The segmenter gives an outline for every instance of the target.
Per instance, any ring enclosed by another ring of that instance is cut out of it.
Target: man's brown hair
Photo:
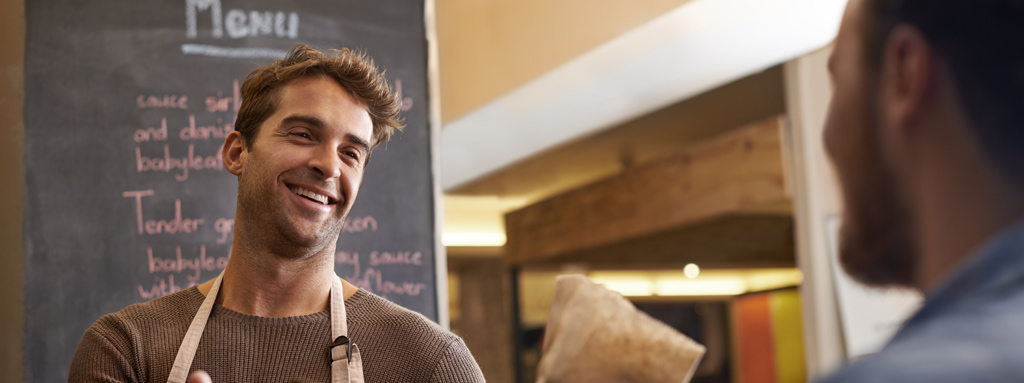
[[[393,134],[395,129],[403,129],[402,121],[398,116],[401,106],[401,100],[392,90],[382,71],[377,68],[372,59],[364,53],[344,48],[340,50],[331,50],[326,54],[301,43],[291,48],[284,59],[255,70],[247,76],[241,88],[242,100],[235,124],[235,130],[241,133],[247,150],[251,149],[261,123],[276,111],[280,89],[289,82],[301,78],[324,76],[334,80],[364,105],[372,121],[373,129],[371,147],[387,141]]]
[[[1024,184],[1024,117],[1024,22],[1024,0],[865,0],[864,38],[868,68],[878,74],[881,68],[886,40],[897,25],[910,25],[920,30],[951,69],[957,89],[969,117],[975,126],[975,133],[987,154],[1003,172]]]

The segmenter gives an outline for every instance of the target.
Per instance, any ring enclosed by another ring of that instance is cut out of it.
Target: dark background
[[[175,180],[182,170],[138,172],[136,155],[164,159],[164,144],[174,158],[186,157],[190,143],[196,156],[217,156],[223,139],[182,141],[178,134],[193,115],[197,127],[231,124],[235,111],[207,112],[205,98],[215,96],[233,97],[233,80],[241,82],[252,69],[272,62],[273,58],[222,58],[182,53],[182,44],[263,48],[284,51],[302,41],[320,50],[346,46],[365,50],[385,69],[392,84],[400,78],[409,109],[404,114],[407,128],[374,152],[349,223],[371,216],[375,226],[352,225],[339,241],[338,252],[357,253],[360,265],[338,264],[337,272],[348,280],[437,321],[434,261],[434,220],[426,82],[426,50],[422,1],[295,1],[219,0],[222,21],[230,10],[297,13],[299,21],[296,39],[271,34],[238,38],[212,36],[212,10],[197,10],[197,37],[186,37],[186,11],[189,0],[84,2],[76,0],[37,0],[26,2],[27,33],[25,77],[25,205],[24,220],[26,295],[25,377],[31,381],[65,381],[70,360],[85,329],[102,315],[174,290],[214,278],[221,269],[177,272],[151,271],[148,250],[157,258],[174,261],[179,248],[184,259],[197,259],[204,248],[206,258],[226,258],[230,249],[230,233],[222,244],[214,223],[220,218],[233,219],[238,180],[220,167],[202,170],[190,169],[186,181]],[[139,234],[135,198],[125,198],[124,191],[153,190],[153,195],[141,199],[144,220],[174,220],[176,200],[180,200],[182,217],[206,220],[194,233]],[[421,265],[369,265],[373,251],[421,253]],[[188,109],[138,108],[138,96],[187,95]],[[136,130],[161,127],[161,119],[167,119],[167,141],[135,142]],[[382,290],[381,282],[423,284],[418,296]]]

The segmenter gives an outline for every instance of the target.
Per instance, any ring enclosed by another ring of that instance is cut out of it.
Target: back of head
[[[297,44],[290,50],[285,58],[269,65],[258,68],[248,75],[241,88],[242,100],[234,128],[243,136],[245,144],[250,148],[257,134],[260,124],[276,111],[278,99],[278,94],[283,86],[296,79],[322,76],[334,80],[364,105],[370,116],[373,126],[373,146],[387,141],[393,134],[395,129],[402,129],[402,122],[398,115],[402,102],[393,91],[383,73],[365,53],[344,48],[340,50],[331,50],[326,54],[302,44]]]
[[[885,40],[896,25],[911,24],[921,31],[950,68],[962,103],[975,129],[973,133],[988,157],[1002,173],[1024,186],[1024,84],[1024,0],[865,0],[865,50],[869,68],[880,70]]]

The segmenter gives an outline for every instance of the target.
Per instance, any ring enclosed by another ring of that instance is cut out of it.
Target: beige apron
[[[347,328],[343,289],[339,277],[335,275],[330,293],[330,312],[332,337],[333,341],[329,350],[331,361],[331,371],[332,383],[363,383],[362,364],[358,347],[347,338]],[[194,318],[185,336],[177,354],[168,379],[168,383],[185,383],[202,335],[217,296],[223,276],[223,271],[216,279]]]

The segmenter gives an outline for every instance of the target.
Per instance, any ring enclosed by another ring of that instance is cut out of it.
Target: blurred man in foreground
[[[1024,382],[1024,0],[850,0],[829,66],[835,89],[825,133],[825,143],[839,175],[847,210],[841,233],[840,257],[847,272],[862,282],[877,286],[905,286],[924,292],[927,301],[882,351],[855,363],[824,381],[828,382]]]

